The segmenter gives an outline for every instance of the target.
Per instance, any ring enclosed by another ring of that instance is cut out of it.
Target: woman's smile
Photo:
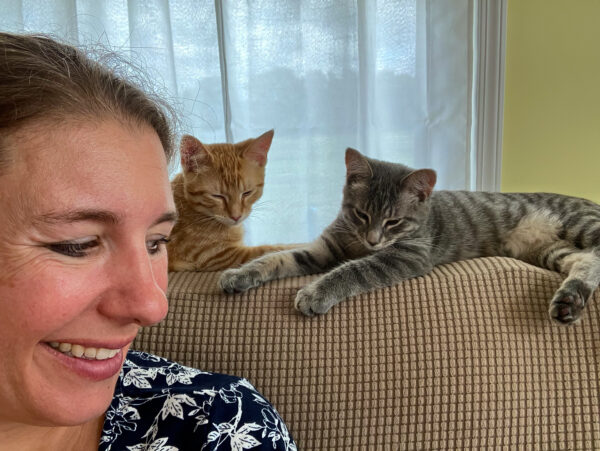
[[[85,347],[82,345],[63,342],[49,342],[48,344],[53,348],[68,356],[72,357],[96,360],[105,360],[113,357],[118,353],[120,349],[113,349],[89,347]]]
[[[94,381],[101,381],[114,377],[120,370],[126,353],[126,349],[118,349],[96,348],[90,347],[86,348],[77,344],[52,342],[40,344],[50,357],[64,367],[68,371],[74,373],[79,376]],[[97,356],[100,349],[100,357],[105,357],[100,359]],[[60,351],[61,347],[67,351]],[[97,354],[91,357],[92,353]],[[56,349],[53,345],[57,345]]]

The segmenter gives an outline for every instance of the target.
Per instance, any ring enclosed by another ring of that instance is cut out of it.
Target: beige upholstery
[[[306,277],[276,281],[241,295],[222,295],[215,285],[220,273],[171,273],[169,286],[170,314],[161,324],[143,331],[133,346],[200,369],[245,376],[272,401],[286,422],[300,450],[452,449],[600,449],[600,300],[597,292],[579,325],[561,327],[548,320],[547,303],[562,279],[558,274],[507,258],[483,258],[437,267],[431,274],[343,302],[321,317],[305,318],[292,308],[295,292],[312,278]]]

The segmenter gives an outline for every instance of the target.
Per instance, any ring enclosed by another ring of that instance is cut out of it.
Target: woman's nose
[[[135,322],[142,326],[148,326],[156,323],[163,319],[167,313],[168,305],[165,292],[167,281],[167,272],[166,255],[163,261],[152,258],[143,248],[142,250],[128,253],[122,252],[120,256],[114,258],[112,264],[113,266],[109,272],[109,291],[101,303],[101,310],[104,315],[118,320],[122,322]]]

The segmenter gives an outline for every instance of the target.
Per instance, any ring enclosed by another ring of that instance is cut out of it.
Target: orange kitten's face
[[[194,209],[228,226],[238,225],[250,214],[252,206],[261,196],[263,191],[266,157],[273,135],[271,130],[260,137],[235,144],[219,144],[205,145],[191,136],[184,137],[181,146],[185,191],[186,199]]]
[[[264,168],[254,165],[242,158],[234,155],[229,155],[230,158],[225,158],[229,163],[234,162],[236,167],[232,168],[217,159],[211,163],[209,167],[199,173],[189,172],[184,174],[186,197],[194,209],[211,216],[218,221],[228,226],[237,225],[247,218],[255,201],[261,197],[263,191],[264,175]]]

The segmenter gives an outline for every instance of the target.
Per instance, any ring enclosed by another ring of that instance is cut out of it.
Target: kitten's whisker
[[[264,206],[273,205],[279,203],[277,202],[265,199],[259,199],[254,203],[253,208],[260,207],[258,208],[262,208]]]

